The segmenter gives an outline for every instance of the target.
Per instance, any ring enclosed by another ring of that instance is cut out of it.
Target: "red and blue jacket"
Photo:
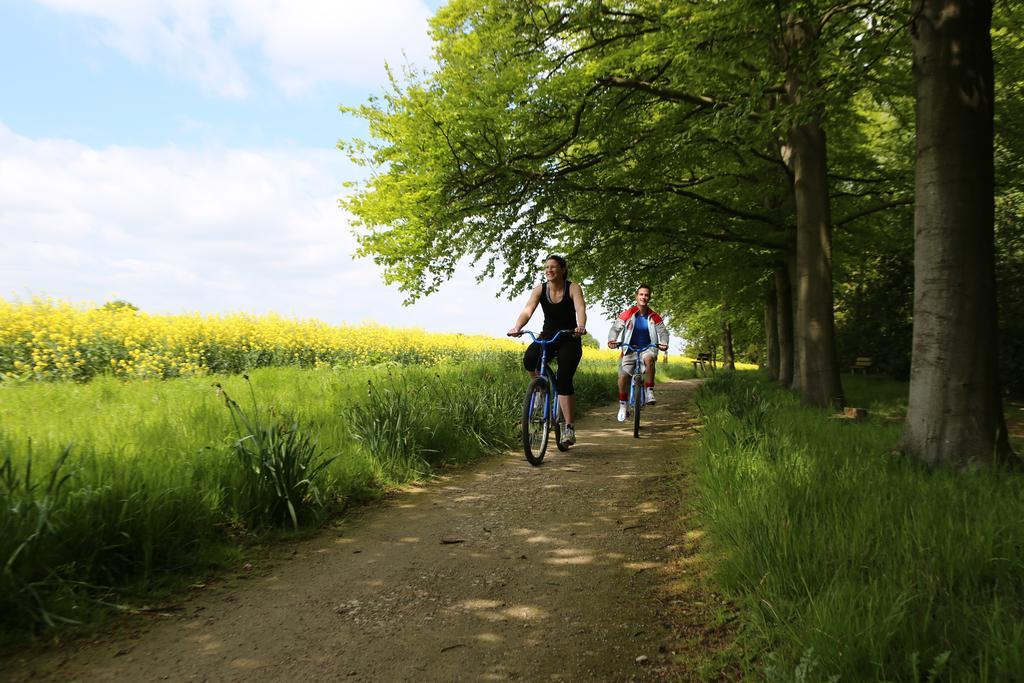
[[[639,306],[634,305],[620,314],[614,322],[609,332],[608,341],[617,341],[621,344],[628,344],[632,336],[637,316],[640,310]],[[651,343],[659,345],[669,345],[669,332],[661,316],[652,310],[648,308],[648,326],[650,331]]]

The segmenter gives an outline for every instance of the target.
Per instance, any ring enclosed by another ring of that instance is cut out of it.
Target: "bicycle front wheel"
[[[531,465],[539,466],[543,460],[548,443],[551,420],[549,385],[548,380],[543,377],[536,377],[530,382],[524,403],[522,421],[522,441],[526,458]]]
[[[633,380],[633,421],[634,425],[633,434],[634,438],[639,438],[641,408],[644,402],[644,384],[641,376],[635,376]]]

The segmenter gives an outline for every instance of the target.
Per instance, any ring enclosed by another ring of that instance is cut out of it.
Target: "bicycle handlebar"
[[[652,343],[647,345],[643,347],[635,347],[630,344],[620,344],[615,348],[625,348],[626,350],[634,352],[639,354],[649,349],[654,349],[661,350],[657,344]]]
[[[553,343],[564,333],[571,334],[575,333],[574,329],[558,330],[552,338],[547,340],[539,338],[532,331],[526,330],[521,330],[518,335],[509,333],[507,336],[516,336],[529,335],[536,344],[547,345]]]

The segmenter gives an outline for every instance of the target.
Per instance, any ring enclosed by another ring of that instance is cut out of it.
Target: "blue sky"
[[[426,19],[442,4],[435,0],[69,0],[0,0],[0,239],[0,297],[24,300],[37,295],[97,304],[119,297],[152,312],[275,312],[339,324],[369,322],[498,336],[511,325],[526,296],[497,300],[495,283],[476,284],[469,264],[438,293],[408,308],[395,288],[385,286],[372,261],[352,258],[355,244],[346,214],[337,205],[344,183],[361,175],[335,147],[336,141],[364,134],[362,123],[338,113],[339,104],[355,105],[384,88],[384,63],[429,66],[430,47]],[[597,308],[592,306],[590,328],[600,338],[608,328]]]

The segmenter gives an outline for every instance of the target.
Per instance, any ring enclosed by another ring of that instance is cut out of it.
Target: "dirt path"
[[[614,407],[592,410],[577,426],[580,442],[566,455],[552,448],[540,469],[529,466],[520,453],[494,457],[416,490],[402,493],[309,540],[289,546],[290,559],[278,559],[216,589],[199,591],[176,612],[148,616],[133,637],[72,645],[46,655],[7,663],[13,680],[349,680],[356,681],[483,680],[656,680],[680,674],[671,663],[678,634],[668,625],[654,590],[667,579],[660,569],[679,555],[682,541],[674,537],[679,505],[671,499],[679,454],[693,439],[686,404],[698,383],[694,381],[664,381],[659,386],[659,404],[646,412],[641,440],[614,419]]]

